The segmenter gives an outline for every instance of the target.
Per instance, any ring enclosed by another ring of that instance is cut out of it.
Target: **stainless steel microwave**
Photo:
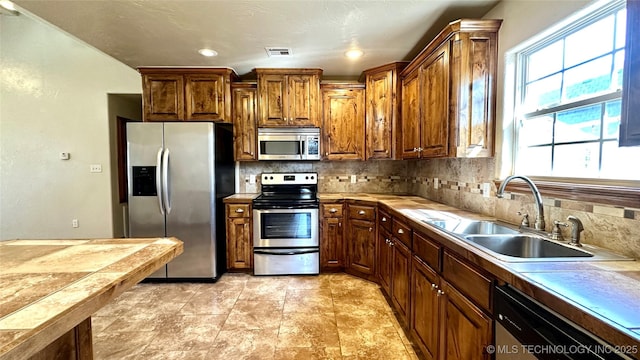
[[[258,128],[258,160],[320,160],[320,128]]]

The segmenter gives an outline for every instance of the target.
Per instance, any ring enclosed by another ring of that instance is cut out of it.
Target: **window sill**
[[[578,201],[599,203],[622,207],[640,208],[640,188],[631,186],[603,185],[579,183],[575,183],[541,180],[534,180],[535,184],[542,195],[548,197]],[[529,194],[532,192],[527,184],[519,180],[509,182],[505,191]],[[496,180],[495,184],[497,188],[501,185],[502,180]]]

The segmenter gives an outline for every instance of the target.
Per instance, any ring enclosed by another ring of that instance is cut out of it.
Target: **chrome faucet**
[[[536,217],[534,226],[536,230],[545,230],[544,209],[541,195],[538,189],[531,179],[525,176],[519,175],[511,175],[506,178],[502,183],[499,188],[496,195],[498,198],[502,198],[507,184],[513,179],[518,178],[526,182],[532,191],[535,199],[536,205]]]
[[[567,222],[568,220],[571,224],[571,238],[569,242],[569,245],[578,246],[576,247],[581,247],[582,245],[580,242],[580,232],[584,230],[583,224],[582,223],[580,219],[572,215],[571,215],[567,217]]]

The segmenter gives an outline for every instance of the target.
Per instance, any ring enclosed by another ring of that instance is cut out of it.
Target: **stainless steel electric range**
[[[317,198],[317,173],[264,173],[261,175],[262,193],[253,202],[253,221],[254,275],[265,275],[319,274],[319,235],[318,222],[319,202]]]

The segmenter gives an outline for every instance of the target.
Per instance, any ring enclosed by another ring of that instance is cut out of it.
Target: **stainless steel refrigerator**
[[[228,124],[200,123],[127,123],[129,237],[177,237],[184,242],[184,252],[164,267],[151,275],[150,279],[217,279],[226,269],[225,225],[222,199],[234,192],[235,174],[233,156],[233,137],[231,128]]]

